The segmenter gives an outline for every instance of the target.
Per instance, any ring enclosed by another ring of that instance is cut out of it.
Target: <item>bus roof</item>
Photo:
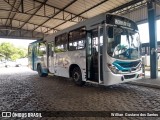
[[[54,37],[61,34],[66,33],[69,31],[71,31],[80,27],[81,27],[85,26],[86,28],[86,30],[88,30],[92,29],[94,25],[97,25],[103,23],[106,19],[107,14],[109,16],[114,16],[115,19],[115,17],[120,18],[124,20],[124,19],[130,22],[132,22],[132,25],[134,22],[132,20],[128,19],[128,18],[113,14],[107,13],[103,13],[101,14],[88,19],[85,21],[79,23],[70,27],[66,28],[63,30],[59,31],[56,33],[54,33],[45,37],[44,40],[50,42],[50,41],[54,41]],[[134,27],[136,28],[135,25]],[[133,25],[131,26],[133,27]],[[112,23],[113,25],[113,22]]]

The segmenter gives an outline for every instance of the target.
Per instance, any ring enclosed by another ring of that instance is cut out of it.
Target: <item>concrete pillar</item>
[[[157,39],[156,35],[157,37],[156,32],[156,5],[155,0],[149,0],[147,1],[148,15],[149,31],[150,47],[150,67],[151,77],[152,79],[156,79],[158,75],[158,71],[157,58]]]

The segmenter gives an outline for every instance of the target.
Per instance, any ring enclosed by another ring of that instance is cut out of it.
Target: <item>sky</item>
[[[36,40],[32,40],[22,39],[24,40],[16,39],[12,39],[0,38],[0,43],[5,42],[9,42],[16,46],[17,47],[21,47],[28,48],[29,43],[33,42],[34,41]],[[139,30],[141,43],[148,43],[149,41],[149,36],[148,23],[144,23],[139,25],[138,24],[138,28]],[[157,20],[157,41],[160,41],[160,34],[158,34],[160,30],[160,20]]]

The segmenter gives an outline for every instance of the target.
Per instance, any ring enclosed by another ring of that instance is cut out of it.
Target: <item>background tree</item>
[[[9,43],[4,43],[6,42],[0,44],[0,53],[6,56],[4,57],[7,59],[11,58],[11,55],[13,55],[15,51],[15,47],[14,49],[13,44]]]
[[[4,42],[0,44],[0,54],[4,55],[6,60],[9,60],[10,59],[14,61],[17,59],[26,57],[27,55],[27,49],[23,48],[18,48],[13,45],[13,44],[6,42]]]

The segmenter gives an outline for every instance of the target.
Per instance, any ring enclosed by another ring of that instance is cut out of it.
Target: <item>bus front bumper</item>
[[[132,81],[139,80],[143,78],[144,78],[144,73],[141,72],[143,71],[138,71],[138,72],[126,74],[114,74],[111,72],[105,72],[103,79],[104,77],[104,83],[103,81],[104,85],[111,85],[121,83]]]

